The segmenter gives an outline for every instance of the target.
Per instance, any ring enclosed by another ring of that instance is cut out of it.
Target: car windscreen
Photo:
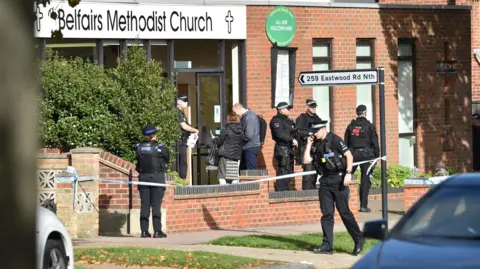
[[[433,195],[423,202],[393,235],[395,237],[406,237],[410,238],[419,237],[434,237],[458,239],[469,239],[480,240],[480,188],[451,187],[445,186],[436,191]]]

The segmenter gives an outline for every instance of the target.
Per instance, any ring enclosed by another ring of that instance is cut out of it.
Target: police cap
[[[314,100],[310,99],[306,99],[306,105],[312,108],[313,108],[317,107],[317,102]]]
[[[326,120],[322,120],[320,117],[313,122],[311,123],[310,128],[312,133],[316,133],[318,131],[323,128],[326,128],[328,121]]]
[[[177,100],[180,100],[184,102],[187,102],[188,99],[187,94],[183,93],[182,94],[178,94]]]
[[[285,108],[289,109],[289,110],[293,108],[293,106],[288,104],[289,103],[283,102],[281,102],[277,104],[276,109],[279,110]]]
[[[367,110],[367,107],[366,106],[362,104],[362,105],[357,106],[356,111],[357,113],[361,113]]]
[[[143,135],[148,135],[157,133],[157,131],[156,127],[151,124],[146,124],[148,125],[144,126],[143,131]]]

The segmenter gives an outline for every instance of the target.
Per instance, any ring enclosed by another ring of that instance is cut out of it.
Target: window
[[[415,131],[415,90],[414,86],[415,78],[414,44],[415,40],[409,39],[400,39],[399,41],[397,54],[398,58],[398,121],[399,143],[399,164],[408,167],[412,167],[416,166],[415,153],[416,138]]]
[[[357,39],[356,50],[356,69],[369,69],[374,68],[374,39]],[[367,119],[375,125],[375,117],[376,113],[375,108],[375,86],[369,85],[357,85],[356,88],[356,104],[357,106],[361,104],[365,105],[367,108]]]
[[[332,65],[332,39],[313,39],[312,50],[313,63],[312,70],[314,71],[321,71],[330,70]],[[313,86],[312,98],[317,102],[318,106],[316,112],[319,117],[325,120],[328,120],[330,124],[327,128],[332,131],[333,127],[333,123],[331,117],[333,109],[333,91],[332,87],[328,86]]]
[[[478,238],[480,233],[480,218],[478,218],[478,213],[480,209],[480,197],[478,194],[479,189],[475,187],[463,186],[444,186],[439,189],[430,197],[422,202],[418,209],[409,217],[406,220],[393,235],[395,238],[415,238],[420,240],[424,238],[444,238],[473,239]]]

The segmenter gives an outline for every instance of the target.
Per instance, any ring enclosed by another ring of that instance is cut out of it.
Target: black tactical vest
[[[326,139],[317,145],[315,151],[314,164],[316,168],[318,173],[322,172],[326,175],[336,173],[345,172],[346,166],[346,162],[345,158],[341,153],[331,149],[331,143],[334,137],[332,133],[328,133]]]
[[[154,141],[150,141],[148,142],[143,142],[139,144],[136,150],[136,153],[139,157],[137,167],[138,165],[137,171],[140,173],[162,173],[166,172],[166,163],[165,156],[163,151],[166,150],[163,145],[158,143]]]
[[[349,145],[347,145],[348,147],[353,148],[366,148],[370,146],[370,141],[369,137],[370,137],[368,128],[369,126],[369,121],[365,119],[366,120],[353,120],[350,124],[349,141]]]

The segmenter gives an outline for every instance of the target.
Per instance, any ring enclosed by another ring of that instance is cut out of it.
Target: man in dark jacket
[[[270,122],[270,127],[273,140],[276,142],[274,150],[274,155],[278,166],[277,175],[284,175],[293,173],[294,167],[294,162],[293,147],[297,147],[298,145],[292,134],[296,124],[288,117],[292,107],[285,102],[280,102],[277,106],[277,115],[274,116]],[[283,179],[277,180],[275,184],[275,191],[288,191],[290,182],[291,182],[292,178]]]
[[[260,126],[259,119],[257,115],[252,109],[247,109],[242,105],[238,103],[233,106],[232,110],[235,114],[240,117],[243,130],[244,134],[244,138],[242,157],[242,168],[249,170],[256,170],[257,160],[257,156],[261,146],[260,135]]]
[[[217,173],[217,178],[220,184],[226,184],[228,180],[235,184],[238,180],[238,162],[241,158],[242,154],[243,138],[243,131],[239,118],[235,113],[231,112],[227,117],[227,122],[225,128],[223,128],[218,138],[216,138],[216,143],[219,148],[218,154],[220,158]]]
[[[320,119],[316,113],[316,109],[317,105],[316,101],[311,99],[306,99],[306,105],[307,109],[305,113],[303,113],[297,118],[296,123],[297,132],[299,139],[298,141],[299,147],[298,153],[296,157],[296,161],[297,165],[302,165],[304,172],[310,171],[314,171],[315,169],[312,163],[303,164],[303,157],[306,144],[308,137],[312,135],[311,130],[311,125]],[[315,174],[313,175],[309,175],[303,176],[302,183],[302,190],[316,189],[317,175]]]
[[[350,123],[345,132],[344,141],[347,146],[353,154],[354,162],[360,162],[374,159],[379,157],[379,149],[378,136],[374,125],[366,119],[366,113],[367,109],[365,105],[359,105],[356,110],[356,112],[358,117]],[[368,197],[370,186],[371,186],[370,177],[373,167],[367,175],[367,171],[372,163],[366,163],[359,165],[361,170],[360,197],[360,212],[372,212],[368,207]],[[353,174],[355,171],[358,166],[353,166]]]

